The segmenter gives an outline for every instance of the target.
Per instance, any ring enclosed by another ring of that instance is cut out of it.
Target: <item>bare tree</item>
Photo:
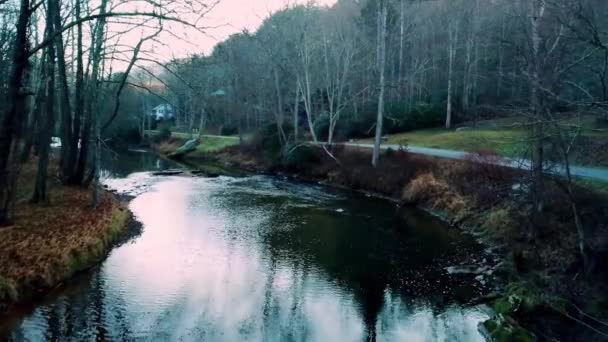
[[[379,45],[380,56],[379,67],[379,85],[378,106],[377,115],[375,136],[372,160],[372,166],[377,167],[380,153],[380,148],[382,137],[382,130],[384,115],[384,101],[386,82],[385,78],[386,58],[387,23],[388,11],[386,1],[380,1],[379,5],[378,14],[380,22],[381,37],[378,43]]]

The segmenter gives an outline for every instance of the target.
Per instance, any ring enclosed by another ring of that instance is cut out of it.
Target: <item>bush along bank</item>
[[[13,226],[0,228],[0,315],[8,314],[17,305],[39,298],[75,275],[96,265],[103,259],[115,244],[128,234],[131,221],[131,214],[124,204],[113,194],[103,191],[97,209],[91,209],[91,196],[90,189],[62,186],[49,178],[50,203],[43,205],[28,204],[26,193],[16,207]],[[35,167],[26,166],[21,174],[20,181],[24,183],[20,188],[28,188],[29,180],[34,179]]]
[[[454,161],[409,154],[405,151],[385,151],[377,168],[371,166],[370,150],[336,146],[331,149],[331,156],[320,148],[304,144],[284,147],[262,133],[245,146],[228,148],[216,153],[181,157],[190,165],[200,165],[211,162],[229,168],[238,168],[252,172],[283,173],[305,180],[318,181],[330,185],[377,194],[428,210],[456,227],[477,235],[502,255],[503,261],[491,272],[500,274],[509,285],[488,303],[495,313],[494,318],[481,327],[488,338],[496,341],[548,339],[599,340],[607,329],[601,322],[608,320],[608,306],[605,250],[608,243],[608,209],[604,195],[576,186],[572,196],[581,209],[581,218],[588,231],[591,248],[595,251],[595,268],[590,274],[583,274],[577,246],[577,234],[567,195],[556,180],[547,179],[544,189],[545,201],[542,212],[536,212],[531,205],[531,193],[527,173],[484,163],[484,159],[495,156],[473,155],[470,160]]]

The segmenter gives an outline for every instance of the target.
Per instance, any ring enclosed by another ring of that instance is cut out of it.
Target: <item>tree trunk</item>
[[[293,121],[294,129],[293,127],[294,133],[294,143],[297,143],[298,139],[299,123],[299,114],[300,92],[300,88],[298,82],[296,82],[296,87],[294,103]]]
[[[541,40],[539,23],[544,13],[544,1],[533,0],[529,3],[531,7],[530,16],[531,54],[529,69],[529,73],[531,80],[531,92],[530,96],[532,117],[533,122],[532,124],[533,146],[532,150],[533,198],[535,208],[537,212],[542,211],[543,176],[543,155],[544,129],[542,119],[543,115],[542,100],[540,97],[540,80],[539,76],[540,62],[540,48]]]
[[[497,51],[498,55],[498,76],[496,84],[496,98],[500,101],[502,93],[502,87],[504,76],[504,69],[503,65],[504,63],[503,42],[505,38],[505,32],[506,20],[501,16],[501,27],[500,40]]]
[[[377,115],[376,128],[372,161],[372,166],[377,167],[380,153],[380,148],[382,136],[382,132],[384,109],[385,78],[386,52],[387,21],[387,8],[386,3],[382,0],[381,9],[381,23],[382,37],[379,42],[380,46],[380,66],[379,71],[380,75],[379,86],[379,94]]]
[[[462,94],[462,110],[463,116],[467,116],[469,108],[470,90],[471,86],[470,85],[471,77],[470,79],[471,69],[471,63],[473,44],[473,38],[469,36],[466,42],[465,56],[463,77]],[[453,60],[451,60],[449,64],[453,64]]]
[[[99,89],[99,71],[103,47],[105,23],[106,23],[105,16],[107,4],[108,0],[102,0],[100,8],[100,18],[94,32],[93,48],[91,60],[92,70],[91,75],[87,89],[88,91],[89,100],[86,106],[85,114],[81,136],[80,148],[76,170],[73,183],[78,184],[83,184],[85,176],[89,150],[90,138],[93,116],[93,111],[97,104],[97,97]]]
[[[275,89],[277,98],[277,109],[275,118],[277,127],[277,132],[280,138],[281,144],[286,143],[287,138],[286,137],[283,128],[283,100],[280,85],[279,75],[277,66],[275,67],[273,72],[274,76]]]
[[[56,44],[49,44],[46,49],[47,58],[46,60],[47,76],[45,90],[45,115],[38,126],[38,134],[39,154],[38,167],[34,191],[32,199],[33,203],[48,202],[47,189],[47,175],[49,159],[51,138],[54,127],[55,88],[55,52]],[[59,5],[57,0],[47,0],[47,7],[46,36],[48,40],[54,35],[53,22],[54,13]]]
[[[100,118],[98,114],[94,119],[95,123],[94,125],[95,135],[95,143],[94,147],[95,151],[94,165],[92,169],[93,175],[93,193],[92,204],[93,208],[98,208],[100,201],[100,181],[101,159],[101,135]]]
[[[71,170],[72,163],[69,159],[72,155],[70,151],[72,138],[72,114],[69,96],[70,96],[68,84],[65,58],[64,53],[64,45],[62,35],[58,35],[55,39],[57,61],[57,65],[59,80],[60,95],[61,115],[61,139],[62,143],[61,148],[61,161],[62,175],[65,175],[67,170]],[[60,31],[62,28],[60,10],[58,5],[53,9],[53,13],[48,14],[52,15],[53,23],[55,31]]]
[[[400,29],[399,44],[400,42],[399,49],[399,53],[398,76],[398,81],[400,89],[401,90],[403,79],[403,60],[404,46],[405,24],[405,8],[404,6],[405,0],[400,0]]]
[[[11,197],[11,189],[13,185],[10,180],[13,179],[11,172],[13,171],[9,164],[16,126],[19,118],[19,114],[23,112],[24,104],[24,95],[22,91],[22,82],[28,59],[28,45],[27,32],[29,20],[31,15],[30,0],[20,0],[19,18],[17,22],[15,39],[12,62],[13,67],[9,79],[7,112],[4,114],[0,123],[0,226],[7,224],[9,221],[9,212]]]
[[[39,62],[39,67],[37,79],[35,86],[37,90],[33,101],[32,108],[28,111],[30,116],[26,131],[24,133],[24,141],[21,153],[21,162],[24,163],[29,160],[33,148],[37,143],[36,135],[40,122],[42,107],[44,103],[46,79],[46,54],[44,54],[42,59]]]
[[[457,26],[450,22],[449,33],[448,63],[448,84],[447,95],[446,116],[446,120],[445,125],[446,129],[450,129],[452,126],[453,104],[452,106],[453,98],[453,92],[454,64],[456,51],[457,37]]]
[[[67,173],[62,176],[70,183],[79,183],[74,181],[74,177],[76,172],[76,168],[79,152],[79,142],[81,141],[82,119],[84,115],[84,104],[83,89],[84,85],[83,44],[82,22],[77,26],[76,49],[76,75],[74,91],[75,105],[74,118],[72,124],[72,140],[68,142],[70,144],[69,153],[65,161],[66,164],[64,170]],[[75,14],[76,20],[80,19],[81,13],[81,6],[80,1],[75,1]]]

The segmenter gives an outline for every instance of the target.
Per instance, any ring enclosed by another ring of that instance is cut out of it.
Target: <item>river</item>
[[[99,267],[78,277],[53,293],[44,301],[21,309],[0,324],[0,335],[15,341],[102,341],[106,340],[205,341],[484,341],[476,326],[488,316],[470,302],[485,291],[482,284],[471,278],[447,274],[444,267],[475,262],[483,249],[473,238],[460,234],[418,210],[398,208],[390,202],[308,183],[301,183],[270,176],[225,177],[156,177],[147,171],[170,168],[172,164],[148,153],[129,153],[106,158],[104,182],[111,188],[134,197],[129,206],[144,228],[140,235],[113,250]]]

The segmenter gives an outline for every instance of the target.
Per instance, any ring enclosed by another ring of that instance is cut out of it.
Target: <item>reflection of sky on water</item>
[[[52,338],[82,340],[104,338],[115,339],[240,341],[244,340],[271,341],[361,341],[372,331],[381,341],[469,341],[482,340],[475,325],[486,316],[475,309],[461,306],[444,290],[456,286],[469,287],[469,284],[453,284],[447,275],[434,272],[453,260],[432,247],[416,248],[422,242],[453,250],[472,248],[469,242],[454,242],[453,236],[441,237],[426,236],[433,228],[408,231],[402,243],[395,243],[391,205],[375,200],[353,199],[342,193],[330,193],[321,187],[287,182],[267,177],[197,179],[174,177],[164,178],[137,173],[125,179],[106,181],[110,187],[140,195],[131,204],[131,209],[144,224],[144,234],[134,242],[116,249],[86,286],[36,310],[12,336],[18,339],[40,340]],[[369,227],[375,221],[379,227]]]

